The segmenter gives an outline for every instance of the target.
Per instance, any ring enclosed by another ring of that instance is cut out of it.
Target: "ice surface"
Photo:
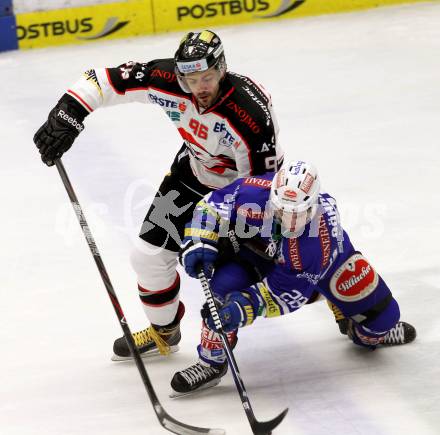
[[[241,332],[236,357],[258,419],[270,419],[288,405],[291,410],[275,434],[286,435],[432,435],[440,433],[440,378],[439,373],[440,297],[439,143],[440,131],[440,4],[428,3],[333,16],[221,29],[230,69],[253,77],[271,92],[281,128],[281,140],[288,156],[309,159],[319,167],[325,187],[339,200],[343,219],[352,239],[385,278],[399,302],[403,318],[418,327],[418,340],[409,346],[369,352],[355,347],[340,335],[324,303],[308,306],[290,316],[273,320],[261,319]],[[90,66],[114,66],[128,60],[146,60],[173,55],[180,33],[79,46],[0,54],[0,122],[1,256],[0,287],[1,294],[0,427],[1,435],[137,435],[166,433],[158,423],[136,369],[132,362],[110,362],[112,342],[121,332],[56,170],[42,166],[31,138],[63,91]],[[97,111],[86,120],[86,128],[64,160],[133,331],[146,325],[128,258],[130,245],[155,188],[167,170],[181,140],[160,109],[149,105],[126,105]],[[196,396],[172,400],[168,398],[170,376],[194,361],[199,332],[198,308],[203,296],[197,281],[184,278],[182,294],[187,307],[180,352],[165,360],[155,358],[145,363],[161,402],[171,415],[189,424],[225,428],[229,434],[251,434],[230,374],[219,386]]]

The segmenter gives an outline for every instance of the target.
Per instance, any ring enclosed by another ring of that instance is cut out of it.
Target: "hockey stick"
[[[272,420],[264,422],[260,422],[256,419],[243,382],[231,347],[228,340],[227,335],[224,331],[218,312],[218,308],[210,285],[201,267],[198,270],[198,277],[201,283],[208,305],[212,317],[216,327],[216,331],[220,336],[232,374],[246,414],[254,435],[268,435],[281,423],[288,411],[288,407]]]
[[[128,346],[133,357],[157,417],[161,425],[166,429],[173,433],[180,435],[195,435],[199,434],[222,435],[226,432],[221,429],[211,429],[191,426],[178,421],[170,416],[164,409],[158,399],[148,375],[139,352],[136,346],[115,292],[99,252],[73,188],[68,177],[61,159],[57,159],[55,163],[80,225],[104,284],[127,342]]]

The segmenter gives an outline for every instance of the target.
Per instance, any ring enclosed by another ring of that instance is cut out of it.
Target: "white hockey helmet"
[[[315,211],[313,206],[317,203],[320,189],[320,183],[317,171],[313,164],[298,160],[286,163],[276,174],[272,182],[270,197],[270,201],[275,211],[281,210],[284,212],[300,214],[309,210]]]

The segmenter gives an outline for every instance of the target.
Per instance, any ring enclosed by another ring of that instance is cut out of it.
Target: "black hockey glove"
[[[72,145],[75,139],[84,128],[83,121],[87,112],[75,101],[69,96],[66,95],[61,98],[56,106],[50,112],[47,120],[39,129],[34,136],[34,142],[39,150],[42,160],[46,165],[50,166],[54,165],[55,160],[61,157]]]

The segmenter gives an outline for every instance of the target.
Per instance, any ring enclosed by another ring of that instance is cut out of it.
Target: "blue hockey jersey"
[[[263,271],[263,278],[245,289],[231,287],[230,291],[244,291],[251,295],[255,311],[259,315],[270,317],[278,316],[294,311],[307,303],[316,290],[340,308],[346,317],[350,317],[358,323],[371,325],[376,332],[386,331],[397,322],[399,315],[398,307],[382,279],[360,252],[355,251],[347,234],[341,226],[336,200],[327,193],[320,193],[317,211],[311,221],[297,234],[282,235],[274,219],[269,200],[270,190],[274,173],[269,173],[262,176],[242,178],[221,189],[208,194],[196,207],[193,219],[185,228],[185,237],[220,245],[223,238],[228,239],[236,255],[251,262]],[[396,304],[390,317],[390,310],[385,310],[392,303]],[[386,311],[387,315],[381,316]]]

